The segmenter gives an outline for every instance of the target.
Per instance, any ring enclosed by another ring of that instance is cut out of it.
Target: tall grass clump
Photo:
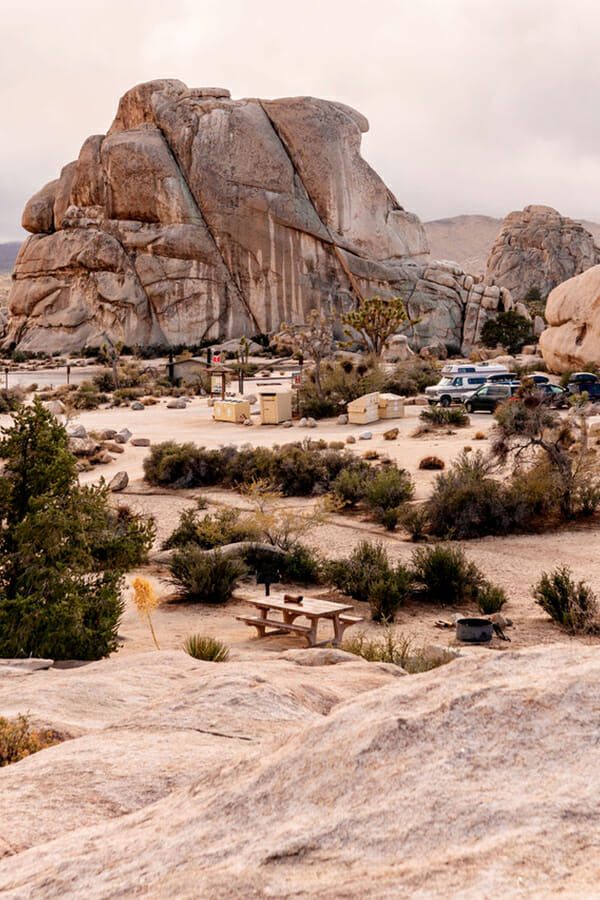
[[[340,649],[352,653],[369,661],[391,663],[400,667],[411,674],[428,671],[450,662],[455,658],[455,654],[450,650],[434,654],[427,653],[426,649],[417,647],[409,636],[395,633],[387,626],[382,637],[367,638],[364,632],[356,635],[343,642]]]
[[[436,427],[465,427],[469,425],[470,421],[468,414],[463,406],[447,407],[443,407],[440,405],[432,405],[423,408],[420,414],[420,419],[427,424]]]
[[[225,643],[217,639],[211,637],[198,634],[194,634],[187,637],[183,645],[184,651],[194,658],[207,661],[218,662],[223,662],[228,661],[230,653],[229,649]]]

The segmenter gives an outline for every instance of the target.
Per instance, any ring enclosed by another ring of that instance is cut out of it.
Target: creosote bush
[[[179,548],[189,545],[194,545],[206,550],[236,542],[258,539],[257,530],[252,528],[248,520],[240,521],[240,513],[234,509],[222,509],[213,514],[207,514],[200,517],[196,509],[188,509],[181,512],[178,526],[163,543],[163,549]]]
[[[244,564],[234,556],[225,556],[219,550],[203,551],[198,547],[189,545],[175,552],[169,564],[171,576],[170,581],[178,590],[176,599],[186,602],[224,604],[229,600],[239,580],[247,572]]]
[[[596,597],[590,587],[582,581],[576,582],[571,578],[571,573],[569,567],[559,567],[549,573],[544,572],[539,581],[532,587],[532,593],[535,600],[559,625],[571,632],[596,633],[600,632],[600,613]]]
[[[420,414],[420,419],[427,424],[438,427],[467,427],[470,423],[470,419],[465,409],[462,405],[445,407],[438,405],[431,405],[423,408]]]
[[[361,463],[350,452],[312,446],[311,442],[287,444],[283,446],[247,448],[226,447],[221,450],[209,450],[191,443],[180,444],[170,441],[155,445],[144,461],[145,478],[149,483],[177,488],[185,488],[219,484],[223,487],[235,488],[256,481],[265,481],[274,489],[287,496],[308,496],[326,493],[341,470],[359,467]]]
[[[432,547],[422,547],[414,550],[412,557],[412,568],[414,580],[431,600],[442,605],[453,605],[461,601],[475,600],[484,584],[483,575],[474,562],[470,561],[461,547],[437,545]]]
[[[0,767],[16,762],[59,742],[50,732],[40,732],[31,727],[27,716],[19,714],[15,722],[0,716]]]
[[[382,544],[362,541],[354,550],[348,559],[330,561],[327,567],[327,579],[345,593],[357,600],[369,602],[373,619],[377,621],[392,621],[397,610],[405,601],[409,593],[411,581],[409,571],[399,563],[394,570],[390,564],[387,554]]]
[[[486,615],[491,615],[500,611],[507,601],[506,594],[502,588],[487,581],[484,581],[478,590],[476,597],[477,603],[481,612]]]
[[[224,662],[228,661],[230,653],[229,649],[225,643],[217,639],[198,634],[188,636],[184,642],[183,647],[184,651],[194,658],[207,661],[218,662]]]

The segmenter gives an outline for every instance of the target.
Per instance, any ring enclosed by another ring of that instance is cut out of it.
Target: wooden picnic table
[[[304,597],[300,603],[287,600],[281,595],[273,595],[246,600],[257,609],[259,614],[254,616],[236,616],[237,619],[257,628],[259,638],[271,634],[297,633],[305,637],[309,646],[317,646],[317,633],[319,622],[323,620],[331,621],[333,628],[333,638],[320,643],[337,645],[341,641],[346,628],[363,620],[361,616],[352,615],[353,607],[348,604],[335,603],[317,598]],[[272,613],[282,613],[281,618],[274,618]],[[304,618],[308,623],[297,623],[298,618]]]

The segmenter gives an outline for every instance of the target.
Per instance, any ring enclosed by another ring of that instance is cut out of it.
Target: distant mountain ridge
[[[0,273],[8,272],[9,274],[13,270],[18,252],[21,246],[21,242],[10,242],[8,243],[0,243]]]
[[[472,274],[485,274],[487,256],[502,226],[503,219],[482,215],[472,215],[466,214],[424,222],[424,227],[429,242],[431,254],[434,259],[445,259],[455,261],[466,271]],[[593,236],[596,244],[600,246],[600,224],[585,220],[578,220]]]

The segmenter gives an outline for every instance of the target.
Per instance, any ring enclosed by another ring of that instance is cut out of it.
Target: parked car
[[[463,402],[481,385],[485,384],[491,376],[500,374],[507,375],[508,371],[505,366],[488,364],[476,364],[466,365],[447,365],[442,370],[442,378],[436,385],[427,387],[424,392],[431,406],[438,402],[445,407],[449,407],[452,402]]]
[[[575,372],[570,375],[568,381],[569,385],[574,384],[587,383],[591,382],[598,383],[599,379],[597,375],[593,373],[587,372]]]
[[[542,402],[554,408],[564,408],[570,406],[570,393],[566,389],[554,384],[549,383],[536,385],[535,393],[541,396]]]
[[[499,404],[517,395],[521,385],[519,381],[514,381],[510,383],[489,383],[485,384],[479,388],[466,400],[465,405],[467,412],[488,411],[492,414]]]

